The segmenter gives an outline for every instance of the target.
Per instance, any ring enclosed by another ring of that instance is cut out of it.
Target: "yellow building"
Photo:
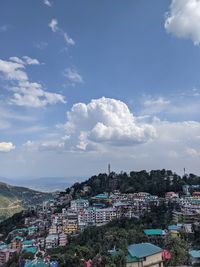
[[[57,226],[56,225],[52,225],[49,229],[49,234],[57,234],[58,233],[57,228]]]
[[[11,241],[11,249],[17,250],[19,252],[21,250],[22,246],[22,242],[20,241],[23,240],[19,237],[20,238],[17,237]]]
[[[150,243],[142,243],[138,244],[133,244],[128,247],[128,253],[126,267],[151,267],[163,267],[162,253],[162,249]]]
[[[193,200],[200,200],[200,192],[193,192]]]
[[[73,234],[77,233],[78,229],[78,225],[74,223],[71,223],[63,226],[63,230],[65,234]]]

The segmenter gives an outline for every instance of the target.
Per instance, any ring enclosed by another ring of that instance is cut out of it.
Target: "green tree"
[[[167,241],[166,248],[168,248],[171,254],[171,258],[168,262],[167,265],[172,266],[176,266],[186,264],[188,260],[187,246],[186,242],[178,237],[169,237]]]

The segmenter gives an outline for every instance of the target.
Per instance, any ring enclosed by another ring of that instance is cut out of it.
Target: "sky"
[[[183,175],[183,168],[188,173],[200,174],[200,74],[200,0],[128,0],[124,1],[120,0],[21,0],[17,1],[1,0],[0,7],[0,164],[0,177],[14,178],[63,177],[84,177],[106,171],[109,162],[112,170],[117,172],[134,170],[169,169]]]

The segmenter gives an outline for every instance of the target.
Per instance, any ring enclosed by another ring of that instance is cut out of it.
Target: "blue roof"
[[[128,245],[128,250],[129,256],[135,260],[135,258],[139,259],[156,254],[162,252],[162,250],[161,248],[150,243],[141,243],[137,244],[133,244],[129,246]]]
[[[178,230],[178,226],[176,225],[169,225],[168,228],[168,230],[175,231],[177,231]]]
[[[190,256],[194,258],[200,258],[200,250],[190,250],[189,253]]]
[[[0,244],[0,250],[3,249],[7,248],[9,246],[6,244]]]
[[[108,198],[108,194],[99,194],[95,196],[95,198],[104,199],[104,198]]]

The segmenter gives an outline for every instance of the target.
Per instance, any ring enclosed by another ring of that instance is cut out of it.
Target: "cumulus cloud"
[[[15,147],[13,143],[11,142],[0,142],[0,152],[9,152],[15,149]]]
[[[137,122],[137,118],[132,114],[126,104],[121,101],[114,99],[102,97],[103,98],[92,100],[89,104],[81,103],[74,104],[71,110],[67,114],[67,122],[65,125],[65,127],[67,134],[70,138],[66,144],[72,142],[74,148],[78,148],[86,151],[88,147],[97,147],[96,145],[130,146],[138,144],[145,143],[155,138],[156,132],[153,126],[143,123]]]
[[[44,107],[49,104],[66,103],[63,95],[46,91],[45,91],[40,83],[34,82],[29,81],[28,75],[25,70],[25,65],[38,65],[39,61],[26,56],[21,59],[16,57],[12,57],[9,61],[1,60],[0,58],[0,73],[2,73],[4,78],[9,82],[10,82],[9,87],[9,91],[13,93],[12,97],[9,102],[19,106],[25,106],[37,108],[38,107]]]
[[[44,4],[48,6],[48,7],[52,7],[52,2],[48,0],[44,0]]]
[[[83,77],[79,74],[77,70],[73,68],[68,68],[64,70],[64,75],[71,84],[74,85],[77,83],[83,83],[84,81],[83,82]]]
[[[75,41],[70,37],[68,35],[65,31],[58,26],[58,22],[57,19],[53,18],[48,25],[52,31],[52,32],[56,33],[56,32],[60,34],[64,39],[66,44],[69,45],[73,46],[74,44],[75,46]]]
[[[184,38],[191,39],[195,45],[199,45],[200,43],[200,1],[198,0],[172,0],[169,11],[167,14],[165,22],[165,28],[169,34],[170,32],[180,38]]]

